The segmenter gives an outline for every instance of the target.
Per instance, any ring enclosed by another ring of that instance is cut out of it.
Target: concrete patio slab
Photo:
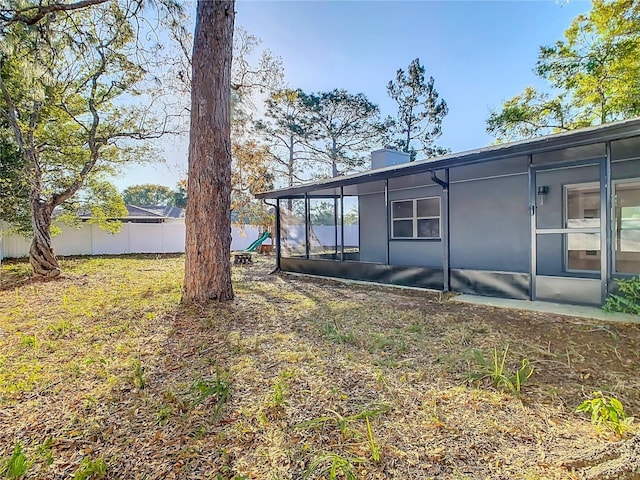
[[[502,308],[506,308],[571,316],[608,322],[631,323],[640,323],[640,316],[620,313],[610,313],[596,307],[562,304],[540,301],[532,301],[479,296],[477,295],[462,294],[452,297],[450,301]]]

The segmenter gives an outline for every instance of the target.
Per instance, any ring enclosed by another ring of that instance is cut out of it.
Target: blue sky
[[[541,85],[533,73],[539,46],[551,44],[562,37],[572,18],[591,9],[589,1],[411,1],[274,1],[239,0],[236,5],[236,23],[263,40],[262,46],[282,58],[287,86],[310,92],[344,88],[353,93],[361,92],[380,107],[384,115],[395,115],[395,108],[386,91],[387,82],[394,78],[398,68],[406,69],[412,59],[419,57],[428,75],[434,76],[436,88],[449,107],[449,113],[444,122],[440,144],[456,152],[484,146],[492,142],[486,131],[486,120],[491,110],[500,106],[502,101],[518,94],[528,85]],[[171,140],[166,150],[167,165],[134,168],[115,182],[119,188],[138,183],[158,183],[173,187],[186,170],[187,141]]]

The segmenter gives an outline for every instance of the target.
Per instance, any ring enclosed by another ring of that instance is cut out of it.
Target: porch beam
[[[390,264],[390,215],[389,192],[388,179],[385,179],[384,184],[384,198],[385,208],[386,216],[385,214],[386,236],[385,262],[386,266]]]
[[[601,203],[601,250],[600,254],[601,258],[601,287],[602,303],[604,304],[609,292],[609,280],[612,269],[611,261],[612,257],[612,212],[613,198],[611,172],[611,141],[605,142],[606,152],[606,156],[605,160],[601,165],[601,176],[600,187],[601,193],[600,197]]]

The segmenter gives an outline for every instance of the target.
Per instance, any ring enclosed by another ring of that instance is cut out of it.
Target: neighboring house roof
[[[127,205],[127,208],[131,207],[134,208],[149,211],[167,218],[184,218],[185,214],[185,209],[179,207],[171,206],[137,206]]]
[[[168,218],[184,218],[184,209],[178,207],[166,206],[142,206],[128,205],[127,203],[126,207],[128,212],[126,216],[117,218],[120,220],[125,221],[136,221],[147,220],[160,222]],[[91,218],[91,214],[89,212],[85,212],[78,215],[82,219],[87,219]]]
[[[441,169],[545,152],[640,136],[640,118],[622,121],[534,138],[521,141],[494,145],[478,149],[458,153],[454,153],[428,159],[366,171],[350,175],[309,183],[294,187],[258,193],[256,198],[275,198],[300,195],[314,190],[335,188],[348,185],[353,185],[409,175],[431,172]]]

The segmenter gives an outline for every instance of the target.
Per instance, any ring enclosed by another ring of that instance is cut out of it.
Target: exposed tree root
[[[563,465],[569,467],[584,469],[583,473],[586,480],[640,480],[640,436],[635,436],[629,440],[608,445],[599,448],[586,451],[564,461]]]

